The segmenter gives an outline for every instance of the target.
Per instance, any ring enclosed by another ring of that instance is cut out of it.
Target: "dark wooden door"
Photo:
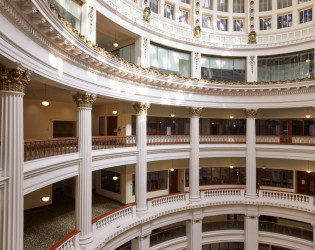
[[[298,193],[305,194],[309,194],[309,174],[304,171],[298,171],[297,174],[297,189]]]
[[[178,171],[177,169],[173,171],[169,171],[169,192],[170,194],[175,193],[179,192],[178,191]]]
[[[117,136],[117,116],[108,116],[107,119],[107,136]]]
[[[287,143],[291,143],[292,141],[292,120],[280,120],[280,142],[285,144]]]
[[[99,117],[99,136],[105,136],[105,117],[103,116],[101,117]]]

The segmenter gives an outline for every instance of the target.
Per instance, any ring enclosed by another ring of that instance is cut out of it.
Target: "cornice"
[[[202,95],[229,96],[259,96],[282,95],[291,95],[315,92],[315,78],[273,82],[230,82],[208,81],[200,79],[195,79],[160,73],[153,70],[143,68],[118,58],[105,51],[78,34],[61,16],[53,13],[45,2],[36,0],[25,2],[19,1],[14,3],[7,0],[2,0],[0,11],[3,13],[21,29],[25,34],[55,55],[81,68],[107,78],[138,86],[143,86],[156,89],[186,93],[196,93]],[[18,47],[16,44],[11,41],[12,46]],[[19,11],[17,6],[19,4]],[[6,40],[10,41],[8,37]]]

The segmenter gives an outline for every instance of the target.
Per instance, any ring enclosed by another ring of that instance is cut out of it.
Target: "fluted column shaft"
[[[249,198],[257,198],[256,185],[256,136],[255,119],[257,111],[252,109],[250,110],[245,110],[246,120],[246,197]]]
[[[189,180],[190,200],[192,201],[196,201],[200,200],[199,187],[199,120],[200,114],[202,110],[201,108],[189,108],[190,118],[190,145],[191,147],[189,165]]]
[[[0,201],[1,205],[0,212],[3,211],[2,218],[0,221],[1,223],[0,249],[8,249],[23,250],[24,206],[24,190],[23,186],[24,176],[24,146],[23,111],[23,99],[25,87],[30,79],[30,72],[17,69],[7,69],[0,66],[0,84],[1,106],[1,135],[0,176],[4,178],[6,183],[3,193],[3,200]]]
[[[77,128],[78,136],[78,151],[81,161],[79,169],[79,173],[77,178],[76,205],[76,227],[80,232],[79,243],[82,248],[89,244],[92,240],[92,175],[91,171],[92,161],[92,139],[91,118],[92,104],[95,99],[95,95],[83,94],[79,94],[79,93],[73,97],[77,104],[78,108],[78,124]]]
[[[136,111],[136,141],[137,149],[138,153],[136,161],[135,180],[135,189],[136,211],[137,215],[139,216],[146,213],[147,211],[146,195],[147,191],[147,110],[149,109],[150,105],[146,103],[135,103],[133,106]]]

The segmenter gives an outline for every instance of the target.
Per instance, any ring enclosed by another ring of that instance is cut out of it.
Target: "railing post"
[[[4,214],[0,216],[4,219],[0,219],[0,227],[2,228],[0,238],[0,249],[11,249],[18,250],[23,249],[23,235],[24,207],[23,203],[24,193],[23,183],[24,177],[24,167],[23,169],[24,157],[23,110],[23,98],[25,91],[25,87],[30,79],[31,74],[27,71],[23,71],[18,69],[8,69],[0,67],[1,82],[0,86],[1,102],[1,136],[0,177],[7,178],[6,183],[6,187],[3,193],[5,202],[1,201],[1,206]]]
[[[202,109],[200,108],[189,108],[190,120],[190,145],[191,147],[189,165],[189,183],[190,197],[190,201],[195,202],[200,200],[199,187],[199,119]]]
[[[136,111],[136,141],[138,153],[136,161],[135,182],[135,188],[136,208],[136,212],[139,217],[147,212],[146,193],[147,187],[147,112],[151,104],[143,103],[135,103],[133,106]]]
[[[92,235],[92,223],[91,225],[92,217],[92,174],[91,170],[92,164],[92,128],[91,117],[92,105],[96,98],[95,95],[89,94],[84,94],[78,93],[72,96],[77,105],[78,113],[78,128],[77,126],[78,134],[78,150],[81,161],[79,168],[79,173],[77,178],[76,189],[76,228],[80,231],[79,242],[81,248],[84,248],[93,240]]]

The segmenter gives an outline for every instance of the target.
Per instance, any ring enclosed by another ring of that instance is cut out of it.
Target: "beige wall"
[[[27,139],[53,138],[53,125],[52,121],[56,120],[61,121],[77,121],[77,111],[75,103],[55,102],[50,102],[50,105],[46,107],[42,106],[40,100],[32,100],[24,98],[24,138]]]
[[[49,185],[45,187],[28,194],[24,196],[24,208],[25,210],[37,207],[45,206],[53,204],[52,203],[52,185]],[[50,197],[49,201],[47,202],[42,201],[42,197],[46,197],[46,196]]]

